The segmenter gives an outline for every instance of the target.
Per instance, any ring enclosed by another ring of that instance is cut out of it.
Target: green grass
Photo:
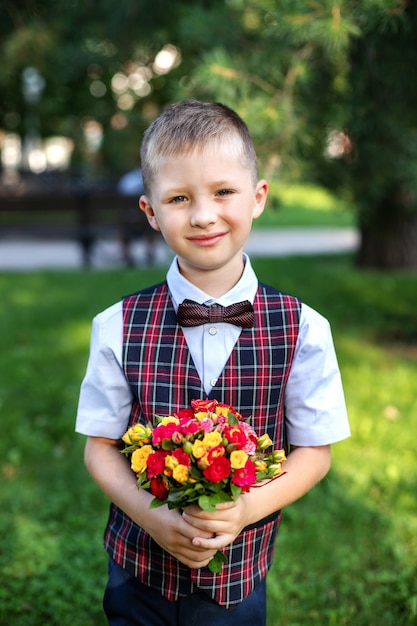
[[[360,272],[352,267],[350,256],[256,259],[253,264],[262,280],[301,297],[331,320],[345,388],[353,438],[333,446],[333,466],[327,478],[310,493],[286,510],[278,538],[274,564],[268,580],[269,626],[399,626],[417,623],[417,464],[414,441],[417,430],[417,329],[415,309],[417,277],[412,274]],[[87,360],[91,316],[125,294],[164,278],[163,269],[142,271],[126,270],[91,272],[80,271],[0,274],[1,309],[0,396],[0,496],[3,510],[0,519],[0,623],[16,626],[105,626],[100,603],[106,576],[106,559],[101,544],[108,506],[83,467],[83,438],[74,434],[74,419],[79,388]]]
[[[287,183],[276,181],[271,181],[268,199],[264,213],[254,223],[254,227],[352,227],[355,222],[355,216],[349,204],[344,200],[337,198],[325,189],[315,185]]]

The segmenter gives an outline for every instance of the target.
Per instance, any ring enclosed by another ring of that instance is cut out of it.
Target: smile
[[[223,239],[226,233],[213,233],[215,234],[208,235],[194,236],[189,238],[189,241],[194,244],[201,247],[208,247],[213,246]]]

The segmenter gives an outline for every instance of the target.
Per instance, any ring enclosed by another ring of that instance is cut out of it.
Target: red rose
[[[160,450],[158,450],[154,453],[149,455],[147,462],[147,475],[149,479],[160,474],[164,471],[165,465],[165,458],[168,452]]]
[[[232,481],[237,486],[241,487],[243,492],[247,492],[250,490],[250,486],[256,482],[256,469],[253,463],[250,459],[247,459],[246,463],[244,468],[235,470],[233,474]]]
[[[153,496],[154,496],[160,500],[164,500],[168,497],[169,491],[165,483],[162,479],[158,477],[153,477],[150,483],[150,490]]]
[[[194,412],[192,409],[186,408],[184,409],[182,409],[176,413],[176,416],[181,420],[188,420],[193,418],[194,416]]]
[[[177,449],[176,449],[172,452],[172,456],[177,460],[179,464],[189,467],[191,463],[189,455],[180,448]]]
[[[227,426],[224,431],[224,434],[229,443],[229,444],[233,444],[239,449],[243,449],[246,444],[248,439],[247,435],[241,427],[240,425],[234,425],[230,426]]]
[[[213,463],[215,459],[225,455],[225,450],[224,446],[220,445],[210,449],[207,453],[207,457],[209,464]]]
[[[195,412],[193,413],[214,411],[214,410],[217,405],[217,400],[203,400],[199,399],[201,400],[193,400],[192,399],[191,404]]]
[[[240,420],[243,418],[242,417],[234,408],[229,405],[222,403],[221,404],[220,402],[216,405],[220,408],[226,409],[228,413],[229,413],[235,416],[235,417]]]
[[[229,476],[231,467],[230,462],[225,456],[219,456],[213,460],[213,463],[203,470],[203,474],[205,478],[209,481],[213,483],[217,483],[221,481]]]

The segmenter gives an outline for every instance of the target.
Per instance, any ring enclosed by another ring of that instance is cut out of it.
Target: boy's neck
[[[187,268],[186,272],[179,262],[179,271],[187,280],[213,298],[218,298],[224,295],[234,287],[240,279],[244,270],[244,264],[242,259],[242,264],[239,272],[231,273],[230,268],[226,267],[208,271],[200,270],[191,271]]]

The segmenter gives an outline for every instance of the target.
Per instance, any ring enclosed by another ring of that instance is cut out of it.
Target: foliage
[[[238,110],[250,126],[262,165],[270,178],[275,175],[318,182],[339,192],[348,189],[362,234],[361,263],[381,267],[417,267],[417,176],[416,129],[417,81],[413,78],[417,59],[417,4],[409,0],[221,0],[190,2],[107,1],[96,4],[39,0],[21,5],[8,0],[0,6],[0,47],[5,69],[0,78],[0,117],[5,130],[15,130],[25,137],[36,124],[42,135],[64,134],[73,138],[76,148],[74,160],[98,175],[116,174],[137,165],[139,142],[144,129],[166,103],[179,98],[192,97],[220,100]],[[30,65],[38,68],[46,82],[43,97],[36,106],[25,101],[22,92],[22,72]],[[156,69],[156,55],[168,45],[178,55],[169,72]],[[104,131],[94,156],[84,131],[91,121],[100,123]],[[112,83],[115,75],[126,85],[119,94]]]
[[[416,277],[410,274],[358,272],[346,256],[254,259],[255,268],[262,280],[301,297],[331,320],[345,388],[353,439],[333,446],[333,467],[327,478],[305,498],[286,509],[278,539],[274,566],[269,578],[269,626],[297,626],[301,624],[351,626],[403,626],[417,622],[417,538],[415,491],[417,469],[413,436],[417,426],[415,383],[417,372],[415,303]],[[57,272],[0,274],[1,306],[0,402],[2,436],[0,440],[1,497],[3,510],[0,520],[0,622],[18,626],[69,625],[98,626],[105,623],[101,611],[101,598],[106,576],[106,559],[101,547],[108,506],[83,467],[83,438],[73,434],[78,389],[87,360],[91,316],[124,295],[164,278],[164,268],[144,271]]]
[[[194,96],[218,99],[238,109],[252,129],[260,156],[271,164],[294,174],[316,173],[317,166],[309,167],[309,160],[320,160],[327,137],[326,129],[349,127],[349,99],[358,64],[354,64],[352,73],[351,50],[359,42],[370,42],[377,36],[383,45],[395,36],[394,47],[376,68],[370,68],[365,60],[360,81],[374,75],[380,77],[398,61],[390,62],[390,54],[413,66],[412,30],[407,40],[407,31],[413,26],[406,3],[393,0],[342,1],[280,0],[241,0],[187,3],[140,2],[107,0],[96,6],[81,3],[38,0],[34,3],[16,5],[7,0],[0,8],[0,43],[5,69],[0,78],[1,114],[5,128],[18,131],[23,136],[33,113],[22,95],[22,72],[30,64],[40,71],[46,82],[44,93],[39,105],[40,129],[43,135],[64,133],[73,137],[82,150],[82,123],[87,119],[95,119],[104,125],[104,144],[101,150],[102,163],[117,169],[128,159],[136,159],[141,131],[164,104],[177,97]],[[110,83],[118,71],[131,80],[133,70],[138,67],[147,72],[148,91],[130,89],[131,106],[121,109]],[[166,74],[158,74],[153,68],[156,53],[170,42],[181,51],[181,66]],[[389,76],[397,79],[408,90],[414,82],[402,79],[403,71]],[[365,93],[357,103],[373,106],[372,93]],[[402,99],[403,109],[413,112],[412,102]]]
[[[22,137],[37,131],[43,136],[66,135],[75,141],[76,150],[73,161],[89,165],[92,155],[83,133],[84,125],[91,119],[103,126],[103,143],[99,148],[100,158],[91,165],[102,174],[112,167],[118,173],[137,163],[140,134],[154,113],[170,96],[162,91],[165,84],[163,76],[153,70],[154,57],[170,40],[171,24],[176,22],[177,4],[155,0],[144,9],[144,2],[118,1],[107,0],[98,4],[49,0],[38,0],[20,4],[6,1],[0,5],[0,47],[6,70],[0,77],[0,115],[5,129],[19,133]],[[28,67],[36,67],[45,82],[43,93],[38,103],[27,102],[23,96],[22,83],[23,71]],[[112,87],[112,79],[119,72],[127,80],[134,74],[123,105]],[[153,94],[147,101],[142,98],[147,92]],[[139,84],[141,75],[145,79]]]
[[[397,0],[331,1],[292,0],[236,2],[231,3],[236,12],[231,19],[243,38],[238,48],[224,44],[204,53],[182,94],[221,99],[237,109],[250,125],[259,155],[267,171],[298,179],[315,180],[334,190],[349,190],[362,236],[359,262],[365,266],[417,268],[417,167],[416,134],[417,81],[413,79],[417,58],[417,3]]]

